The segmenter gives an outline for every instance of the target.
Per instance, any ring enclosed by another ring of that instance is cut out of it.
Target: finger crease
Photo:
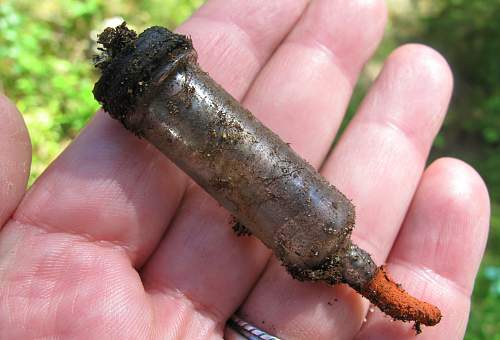
[[[244,47],[246,52],[256,60],[261,66],[267,58],[263,51],[266,49],[259,48],[251,36],[241,25],[236,22],[232,21],[224,21],[224,20],[207,17],[198,16],[192,19],[207,22],[201,25],[208,25],[212,24],[224,26],[219,30],[222,32],[228,33],[232,35],[237,36],[237,40],[242,42],[241,47]]]
[[[131,252],[128,246],[123,242],[116,240],[111,240],[97,239],[90,234],[89,233],[73,232],[65,228],[63,229],[51,224],[38,222],[31,219],[27,216],[21,213],[19,213],[14,215],[11,219],[15,223],[33,228],[47,234],[63,234],[70,235],[89,243],[95,244],[101,247],[111,249],[115,249],[126,254],[130,254]]]
[[[325,55],[338,70],[342,76],[348,83],[351,89],[355,86],[358,71],[356,74],[352,75],[348,72],[348,68],[344,64],[341,59],[330,47],[323,43],[312,35],[311,37],[304,41],[303,39],[298,39],[290,40],[288,43],[292,45],[297,45],[304,48],[312,49]]]
[[[150,282],[144,282],[144,286],[147,287],[146,290],[149,295],[161,294],[173,299],[183,302],[188,302],[192,308],[194,310],[198,313],[207,317],[213,320],[217,323],[220,324],[224,323],[228,316],[214,305],[208,304],[204,304],[198,301],[195,297],[190,294],[180,290],[170,287],[167,282],[163,280],[164,281],[154,284]]]

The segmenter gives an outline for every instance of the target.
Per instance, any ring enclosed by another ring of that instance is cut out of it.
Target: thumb
[[[21,115],[14,105],[4,96],[0,93],[0,228],[5,224],[16,208],[25,192],[28,179],[31,162],[31,145],[29,135],[23,119]]]

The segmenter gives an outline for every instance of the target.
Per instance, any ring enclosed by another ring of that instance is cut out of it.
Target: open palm
[[[295,282],[257,239],[233,235],[229,214],[149,144],[138,139],[101,112],[25,194],[31,149],[25,127],[17,111],[4,99],[0,99],[0,226],[0,339],[158,339],[182,339],[234,337],[224,324],[236,310],[242,318],[285,339],[413,338],[409,323],[393,322],[379,311],[369,312],[368,303],[348,287]],[[471,167],[455,159],[439,159],[424,170],[429,149],[445,115],[452,90],[452,76],[445,60],[433,50],[416,44],[400,47],[388,58],[381,73],[334,150],[328,153],[361,70],[383,35],[387,9],[380,0],[285,0],[279,1],[211,0],[177,31],[191,35],[202,66],[213,77],[345,193],[357,207],[357,225],[353,235],[354,241],[373,255],[377,263],[387,263],[390,273],[414,295],[440,306],[444,316],[439,326],[425,329],[420,339],[461,338],[466,328],[473,283],[484,248],[489,220],[489,198],[483,181]]]

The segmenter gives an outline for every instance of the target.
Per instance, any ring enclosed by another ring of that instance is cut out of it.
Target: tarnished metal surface
[[[103,75],[93,91],[107,110],[133,132],[149,141],[174,162],[236,217],[248,229],[274,251],[294,277],[303,280],[323,280],[332,283],[354,279],[353,285],[360,286],[375,272],[375,267],[368,254],[351,245],[350,236],[354,223],[354,207],[342,193],[330,184],[276,135],[261,123],[248,111],[198,67],[195,52],[189,40],[164,29],[156,27],[146,31],[130,46],[120,41],[119,48],[129,49],[103,69]],[[125,92],[117,83],[129,88]],[[149,57],[156,68],[147,63]],[[167,49],[162,42],[166,41],[170,44]],[[120,54],[112,49],[110,54]],[[126,74],[117,74],[121,70]],[[363,273],[354,273],[362,269]]]
[[[156,146],[242,222],[249,230],[271,248],[278,250],[283,261],[308,267],[317,265],[326,257],[344,247],[354,223],[353,208],[349,200],[329,184],[308,164],[303,160],[272,132],[257,120],[225,91],[217,85],[194,63],[179,62],[174,70],[167,66],[166,74],[160,73],[156,91],[135,113],[141,117],[142,135]]]

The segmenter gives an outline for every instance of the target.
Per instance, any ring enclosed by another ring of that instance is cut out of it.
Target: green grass
[[[32,0],[4,0],[0,6],[0,89],[13,99],[25,118],[30,134],[34,150],[30,183],[39,176],[44,169],[77,134],[99,107],[92,95],[92,90],[97,74],[90,62],[92,56],[95,52],[95,43],[96,33],[108,25],[119,23],[126,18],[134,28],[141,30],[148,25],[159,24],[173,28],[187,18],[195,8],[202,4],[202,0],[153,0],[143,1],[93,0],[84,1],[74,0],[47,0],[38,2],[34,7]]]

